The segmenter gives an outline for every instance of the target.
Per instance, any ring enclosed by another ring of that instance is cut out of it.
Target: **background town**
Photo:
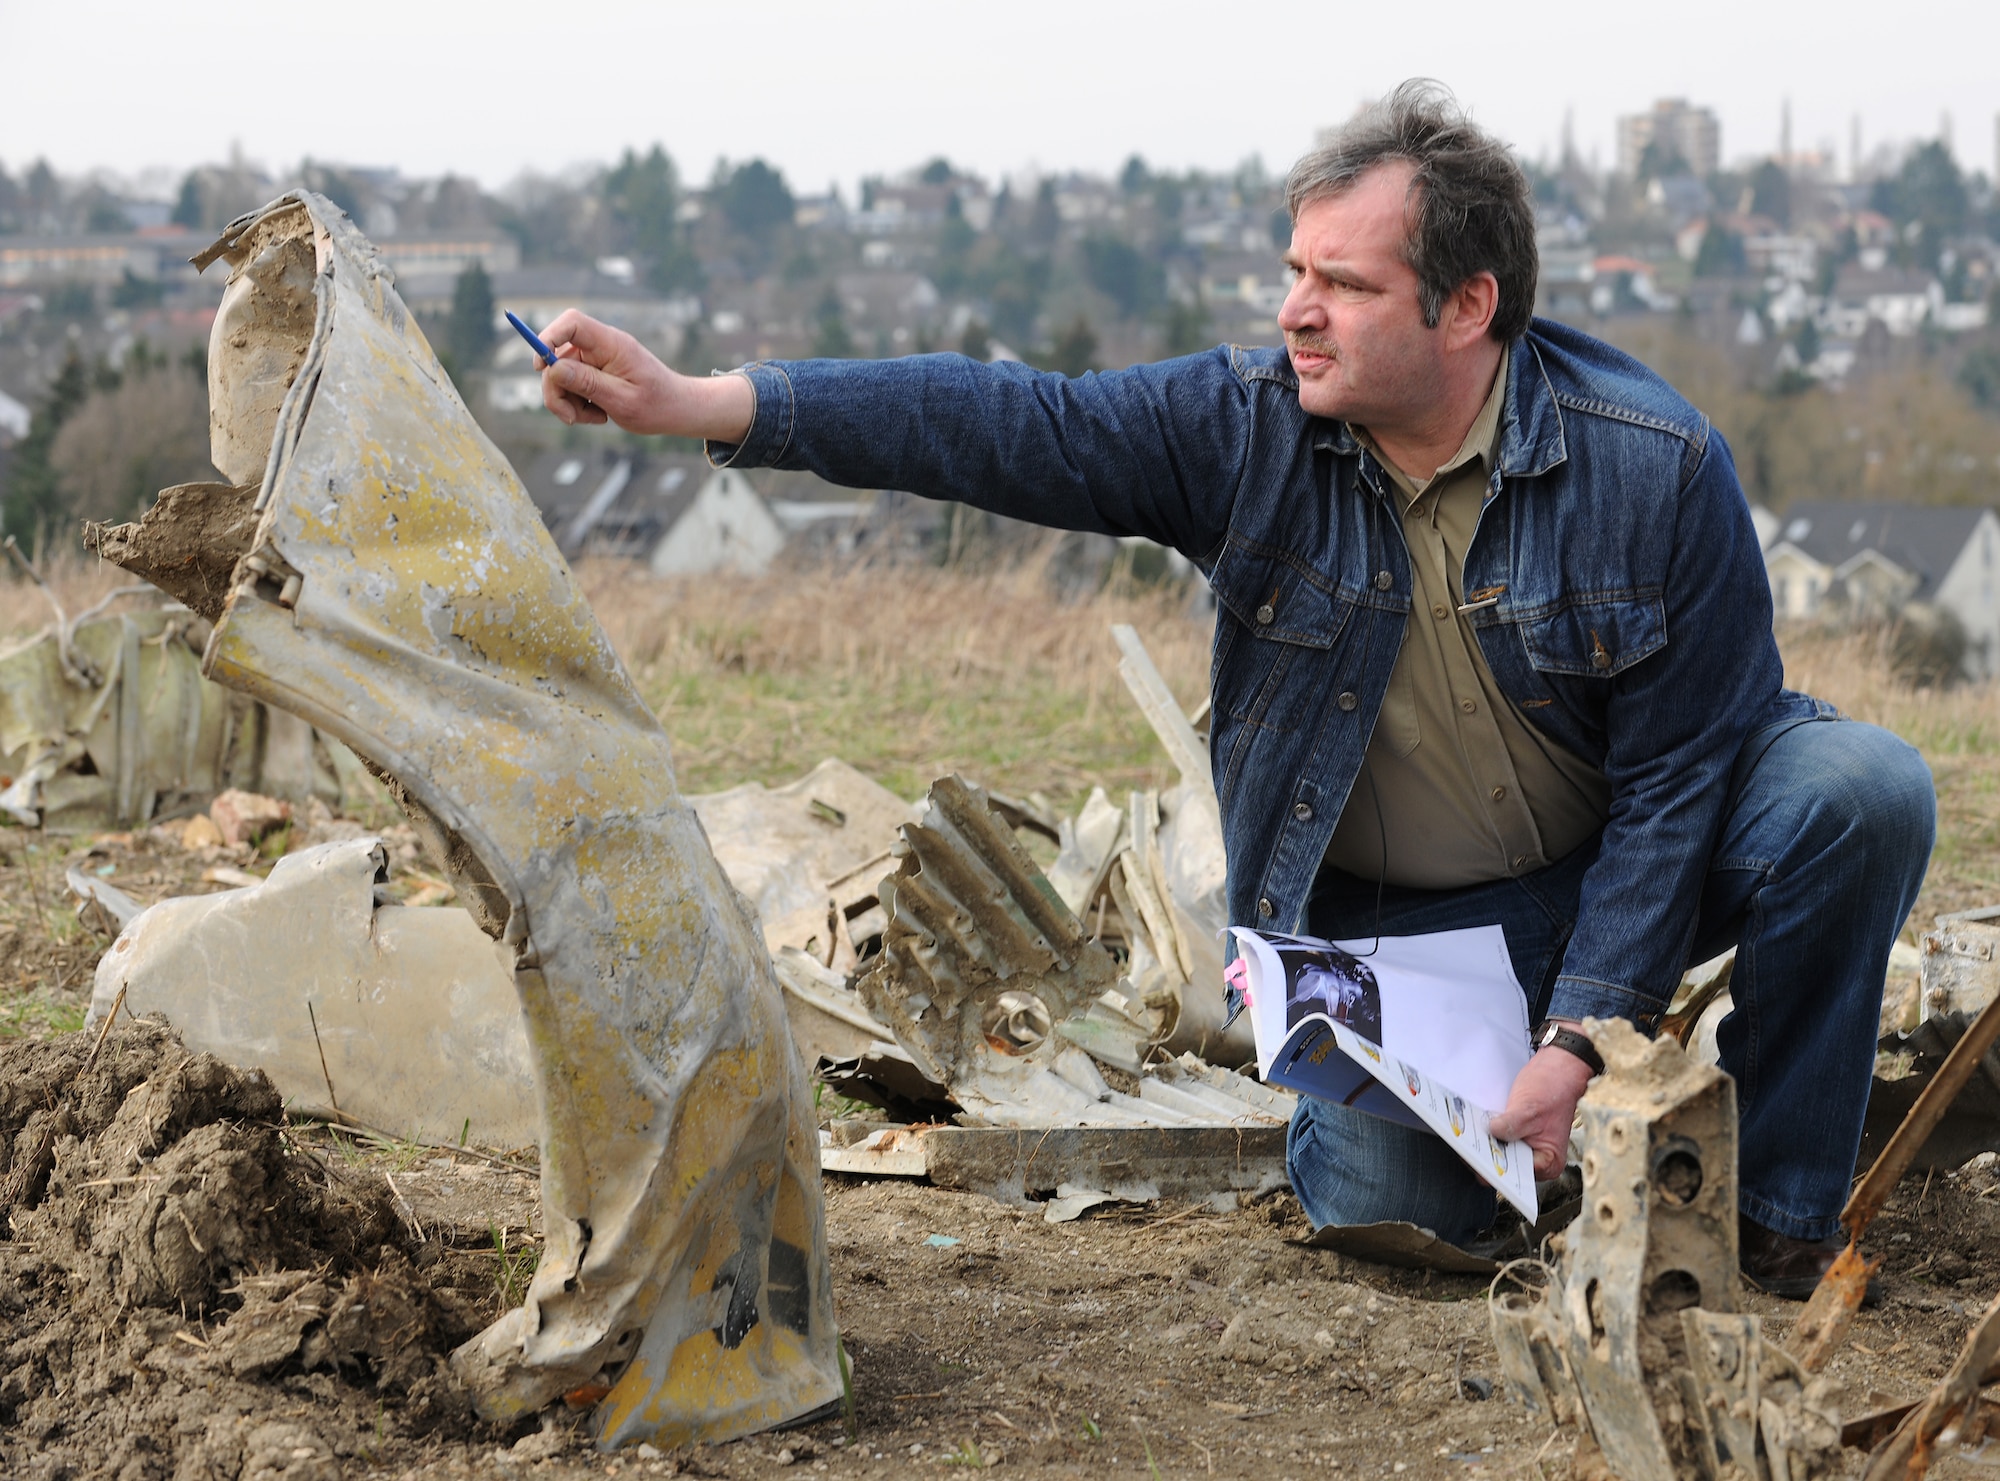
[[[679,367],[700,372],[766,356],[893,356],[944,349],[1079,374],[1234,343],[1271,343],[1286,286],[1281,168],[1252,159],[1230,173],[1174,172],[1134,155],[1113,178],[1059,172],[984,179],[939,156],[847,191],[811,189],[763,159],[717,162],[704,180],[657,144],[557,178],[525,173],[504,188],[310,160],[280,170],[234,156],[151,193],[106,175],[64,178],[39,161],[0,171],[0,521],[29,551],[73,552],[78,521],[132,516],[165,484],[208,476],[203,359],[220,286],[186,261],[233,217],[297,183],[328,194],[375,240],[472,409],[521,473],[568,554],[627,557],[662,573],[763,569],[779,555],[893,555],[947,562],[981,557],[1016,536],[993,520],[876,491],[833,490],[801,474],[712,475],[694,450],[598,429],[565,429],[541,412],[533,357],[498,316],[504,306],[540,323],[570,304],[627,329]],[[1989,678],[2000,665],[1994,502],[2000,486],[2000,131],[1961,140],[1946,116],[1932,138],[1866,140],[1857,118],[1844,150],[1794,148],[1785,104],[1773,154],[1732,155],[1713,112],[1697,100],[1661,99],[1616,120],[1616,158],[1586,161],[1569,141],[1530,164],[1541,223],[1541,312],[1586,327],[1654,364],[1728,435],[1764,537],[1781,619],[1904,622],[1906,665],[1919,680]],[[1111,571],[1188,575],[1168,553],[1075,541],[1056,573],[1073,590]]]

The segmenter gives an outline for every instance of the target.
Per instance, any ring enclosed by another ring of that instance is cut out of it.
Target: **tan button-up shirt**
[[[1421,485],[1390,463],[1361,427],[1352,429],[1390,476],[1404,504],[1403,527],[1413,570],[1413,611],[1368,750],[1326,855],[1326,863],[1358,876],[1415,888],[1444,889],[1517,876],[1561,857],[1588,839],[1608,818],[1610,787],[1602,773],[1537,732],[1498,689],[1462,607],[1462,568],[1491,480],[1505,398],[1507,359],[1504,353],[1492,390],[1457,453]]]

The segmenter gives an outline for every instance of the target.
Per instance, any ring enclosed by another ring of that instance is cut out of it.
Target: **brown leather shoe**
[[[1809,1298],[1830,1266],[1846,1246],[1846,1237],[1840,1233],[1816,1242],[1783,1235],[1739,1215],[1739,1265],[1744,1278],[1758,1290],[1785,1299],[1804,1301]],[[1880,1297],[1878,1281],[1870,1278],[1863,1305],[1873,1305]]]

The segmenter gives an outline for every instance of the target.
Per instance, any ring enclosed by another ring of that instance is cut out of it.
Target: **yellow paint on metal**
[[[607,1373],[616,1381],[597,1418],[600,1445],[724,1440],[813,1412],[841,1395],[810,1095],[755,917],[728,882],[675,783],[666,736],[634,688],[516,476],[470,417],[360,234],[322,197],[299,193],[275,204],[217,244],[233,269],[230,306],[210,350],[218,416],[270,417],[270,403],[229,379],[238,367],[296,361],[299,369],[271,427],[260,523],[204,658],[210,676],[305,717],[397,779],[421,823],[447,838],[454,881],[517,954],[516,974],[541,1101],[545,1251],[524,1304],[457,1353],[453,1366],[491,1418],[520,1416]],[[285,251],[286,233],[311,238],[313,304],[260,306],[244,272],[253,254]],[[257,327],[311,320],[311,341],[300,356],[259,341]]]

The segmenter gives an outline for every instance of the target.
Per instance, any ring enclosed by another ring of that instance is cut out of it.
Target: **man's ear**
[[[1452,349],[1466,348],[1487,336],[1499,306],[1500,289],[1496,276],[1490,272],[1482,272],[1465,279],[1448,299],[1444,326]]]

